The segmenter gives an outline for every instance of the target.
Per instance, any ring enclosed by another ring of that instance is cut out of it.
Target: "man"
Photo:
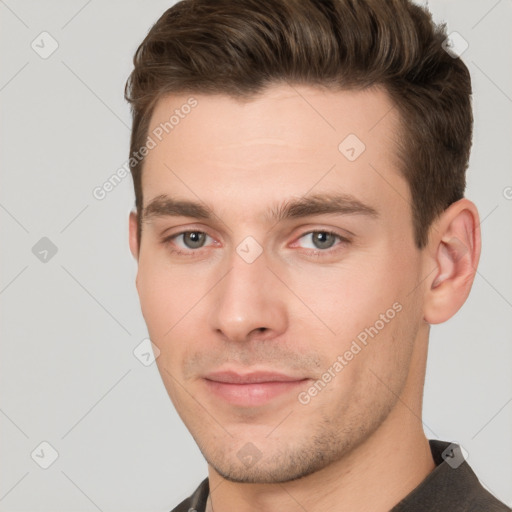
[[[459,310],[470,292],[480,253],[479,217],[475,204],[463,197],[472,133],[471,87],[468,69],[447,49],[444,28],[435,26],[426,10],[405,0],[219,0],[183,0],[164,13],[138,48],[126,92],[134,113],[131,149],[137,211],[130,214],[130,248],[138,263],[137,288],[151,340],[159,352],[157,364],[169,396],[208,463],[208,478],[174,511],[269,511],[497,511],[510,510],[482,487],[456,445],[425,438],[420,417],[430,324],[445,322]]]

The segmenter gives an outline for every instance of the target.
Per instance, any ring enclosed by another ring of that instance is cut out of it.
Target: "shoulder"
[[[206,502],[209,492],[209,485],[208,478],[205,478],[197,488],[192,495],[184,500],[170,512],[205,512]]]
[[[511,512],[511,509],[501,502],[484,488],[467,462],[459,446],[453,443],[434,440],[430,440],[430,447],[436,467],[425,479],[421,484],[392,509],[392,512],[428,512],[432,511],[439,512]]]

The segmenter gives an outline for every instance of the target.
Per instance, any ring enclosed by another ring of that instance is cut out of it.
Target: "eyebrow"
[[[326,214],[349,215],[363,215],[376,218],[380,215],[374,208],[362,202],[350,194],[314,194],[295,199],[287,200],[280,204],[270,208],[265,215],[265,221],[277,223],[285,220]],[[147,222],[154,217],[180,216],[207,220],[211,220],[215,216],[213,209],[202,203],[193,201],[177,199],[164,195],[159,195],[151,200],[143,210],[142,221]]]

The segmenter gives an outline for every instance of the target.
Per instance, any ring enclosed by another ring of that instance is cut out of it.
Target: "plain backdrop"
[[[1,173],[0,204],[2,269],[0,282],[2,328],[0,370],[0,511],[168,511],[192,492],[207,473],[205,461],[171,405],[155,365],[145,366],[132,353],[147,335],[134,284],[137,266],[128,249],[128,214],[135,202],[130,175],[100,201],[92,195],[128,159],[131,118],[122,94],[136,48],[151,26],[173,1],[97,0],[0,0],[0,29]],[[475,201],[482,217],[483,253],[470,300],[453,319],[432,329],[424,403],[424,420],[426,436],[460,443],[467,450],[469,462],[487,488],[512,506],[512,230],[512,66],[512,2],[508,0],[437,0],[429,3],[436,20],[446,20],[450,32],[457,31],[469,45],[462,57],[473,75],[475,132],[466,196]],[[46,470],[40,467],[52,461],[54,450],[59,456]]]

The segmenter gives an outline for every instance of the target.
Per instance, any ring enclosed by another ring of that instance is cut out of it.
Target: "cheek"
[[[140,258],[137,280],[137,287],[143,316],[147,325],[151,337],[158,345],[172,334],[173,328],[186,313],[187,305],[192,301],[193,287],[183,283],[184,279],[177,272],[170,269],[154,258]]]
[[[318,318],[315,322],[326,327],[325,334],[333,340],[350,340],[366,328],[372,326],[396,302],[400,300],[400,285],[397,281],[388,279],[389,269],[380,262],[370,265],[350,265],[326,268],[303,269],[290,275],[290,288],[295,291],[301,302],[294,306],[295,316],[300,316],[312,319],[312,314]]]
[[[345,389],[359,389],[366,386],[368,379],[375,384],[376,377],[368,371],[373,367],[376,374],[382,373],[384,378],[398,382],[402,381],[407,370],[421,312],[414,295],[410,293],[414,286],[417,274],[413,256],[406,261],[398,261],[390,247],[382,247],[377,251],[365,254],[359,253],[357,261],[341,266],[294,273],[291,286],[303,300],[309,310],[315,312],[317,319],[300,303],[292,313],[296,318],[303,317],[302,322],[292,322],[304,332],[311,332],[315,324],[319,329],[315,348],[321,356],[325,369],[340,376],[329,390],[333,392],[340,386]],[[339,365],[332,367],[342,357],[342,371]]]
[[[164,280],[154,278],[150,273],[144,272],[144,269],[139,266],[138,290],[142,313],[151,336],[154,341],[161,338],[172,325],[173,318],[169,316],[174,309],[173,307],[172,294],[168,293],[168,288]]]
[[[338,421],[352,423],[354,428],[377,417],[390,409],[402,393],[407,381],[417,332],[417,323],[414,318],[416,307],[412,302],[401,304],[402,309],[383,326],[379,323],[375,329],[375,322],[359,332],[364,334],[364,343],[356,336],[339,336],[336,343],[330,345],[330,357],[324,358],[328,363],[324,369],[336,375],[319,395],[317,405],[325,416],[335,415]],[[342,366],[333,367],[336,362]]]
[[[208,335],[206,323],[203,321],[206,315],[208,306],[208,291],[212,288],[211,279],[203,272],[186,265],[181,266],[171,265],[165,259],[153,256],[139,259],[137,286],[142,312],[150,338],[160,351],[157,361],[161,374],[165,378],[164,368],[179,378],[181,374],[180,364],[196,346],[199,341],[207,339]],[[171,378],[169,385],[173,384]]]

